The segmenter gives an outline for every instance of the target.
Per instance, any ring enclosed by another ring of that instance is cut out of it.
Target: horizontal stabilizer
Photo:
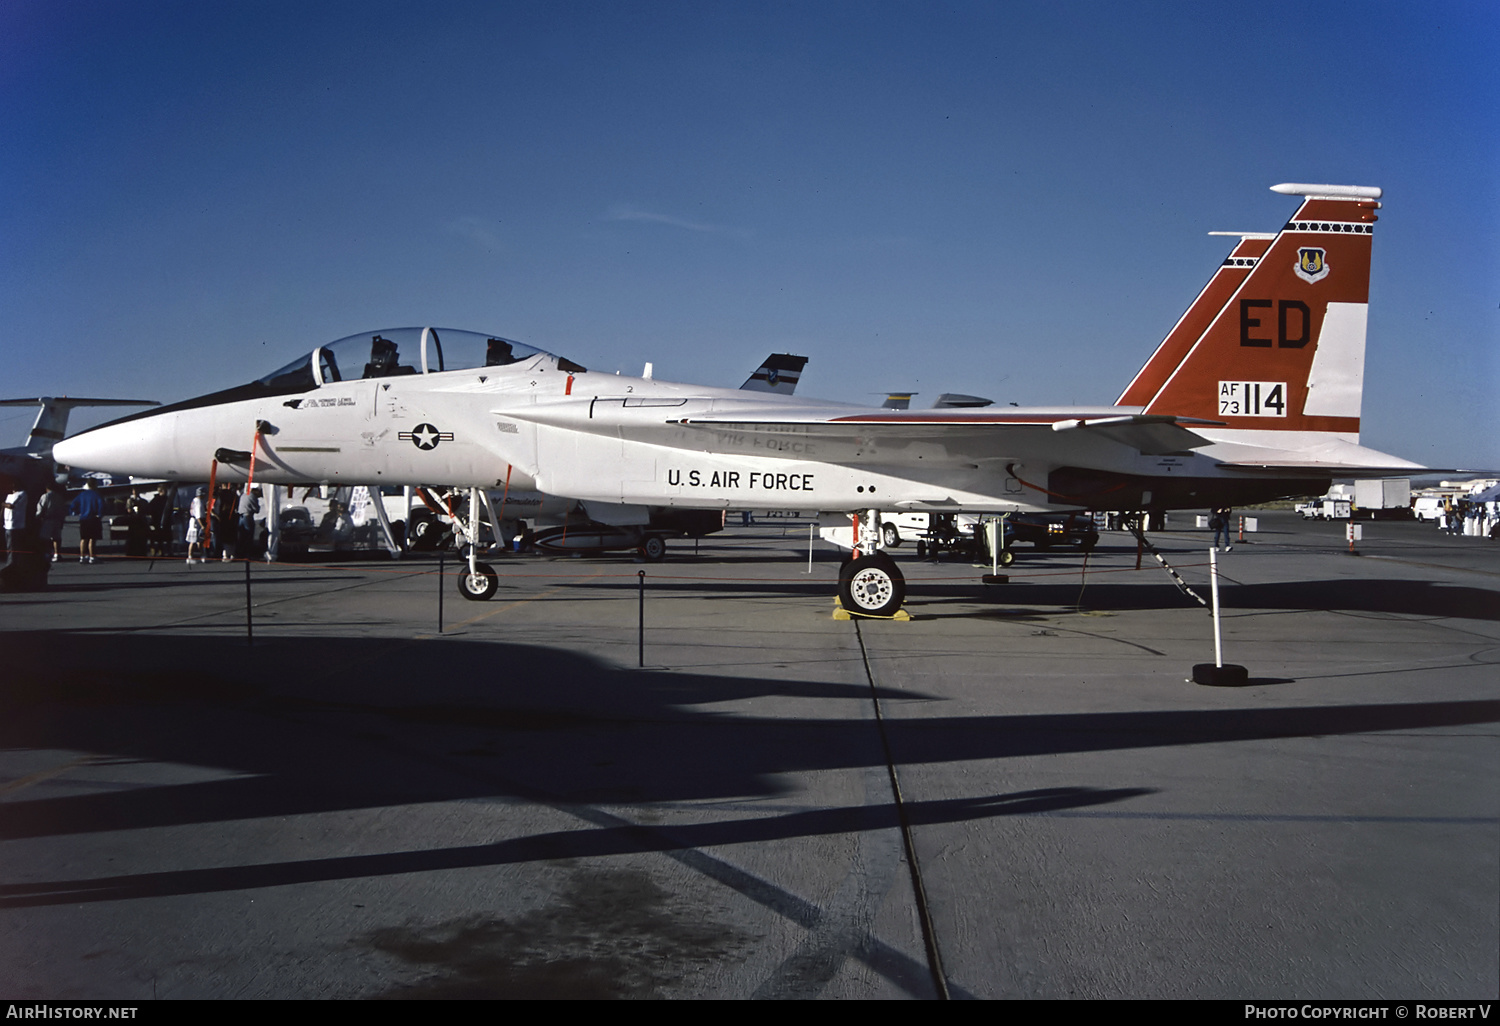
[[[1254,471],[1324,471],[1342,476],[1387,476],[1393,474],[1407,475],[1427,471],[1426,467],[1343,439],[1329,438],[1309,446],[1287,449],[1231,442],[1217,443],[1213,453],[1221,466]]]

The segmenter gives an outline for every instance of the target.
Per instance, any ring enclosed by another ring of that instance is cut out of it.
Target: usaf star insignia
[[[398,436],[399,440],[410,440],[418,448],[425,451],[435,449],[440,441],[450,441],[454,439],[453,433],[440,431],[431,424],[424,423],[419,425],[411,431],[399,432]]]

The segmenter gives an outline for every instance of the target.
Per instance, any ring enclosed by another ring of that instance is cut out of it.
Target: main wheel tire
[[[478,561],[472,573],[465,567],[458,577],[458,586],[460,593],[465,599],[472,601],[485,601],[494,595],[498,588],[498,577],[494,569],[488,564]]]
[[[1004,549],[999,553],[998,562],[1000,566],[1008,567],[1014,563],[1015,557],[1014,552],[1009,549]]]
[[[918,559],[926,558],[927,554],[927,543],[923,540],[918,540],[916,548],[916,554]]]
[[[643,540],[639,548],[642,558],[650,562],[656,562],[664,559],[667,549],[666,540],[657,535],[648,535]]]
[[[841,567],[838,594],[841,605],[849,612],[872,616],[892,616],[901,606],[904,600],[905,586],[904,578],[893,560],[882,552],[850,560]]]
[[[899,547],[902,540],[898,530],[894,524],[887,523],[882,525],[882,540],[884,545],[889,548]]]

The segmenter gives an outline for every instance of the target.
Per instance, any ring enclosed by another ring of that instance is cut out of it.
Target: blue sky
[[[1381,185],[1387,192],[1375,244],[1363,428],[1366,444],[1435,466],[1500,466],[1500,6],[1492,3],[452,3],[8,2],[0,7],[0,295],[9,333],[3,397],[57,393],[178,399],[260,376],[321,342],[380,327],[429,324],[506,334],[604,370],[735,386],[773,349],[809,355],[803,393],[860,402],[893,388],[976,393],[1023,404],[1112,402],[1229,250],[1210,230],[1275,230],[1296,207],[1267,187],[1285,181]],[[23,441],[30,413],[0,410],[0,445]]]

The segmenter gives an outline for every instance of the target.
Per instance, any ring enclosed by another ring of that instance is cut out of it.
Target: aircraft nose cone
[[[56,442],[51,452],[56,463],[79,469],[142,476],[165,476],[165,463],[170,461],[171,440],[165,424],[156,418],[149,418],[95,428]]]
[[[96,429],[77,436],[63,439],[54,444],[52,454],[55,461],[70,467],[87,470],[108,470],[112,461],[117,460],[123,450],[116,440],[111,437],[116,433],[110,429]]]

